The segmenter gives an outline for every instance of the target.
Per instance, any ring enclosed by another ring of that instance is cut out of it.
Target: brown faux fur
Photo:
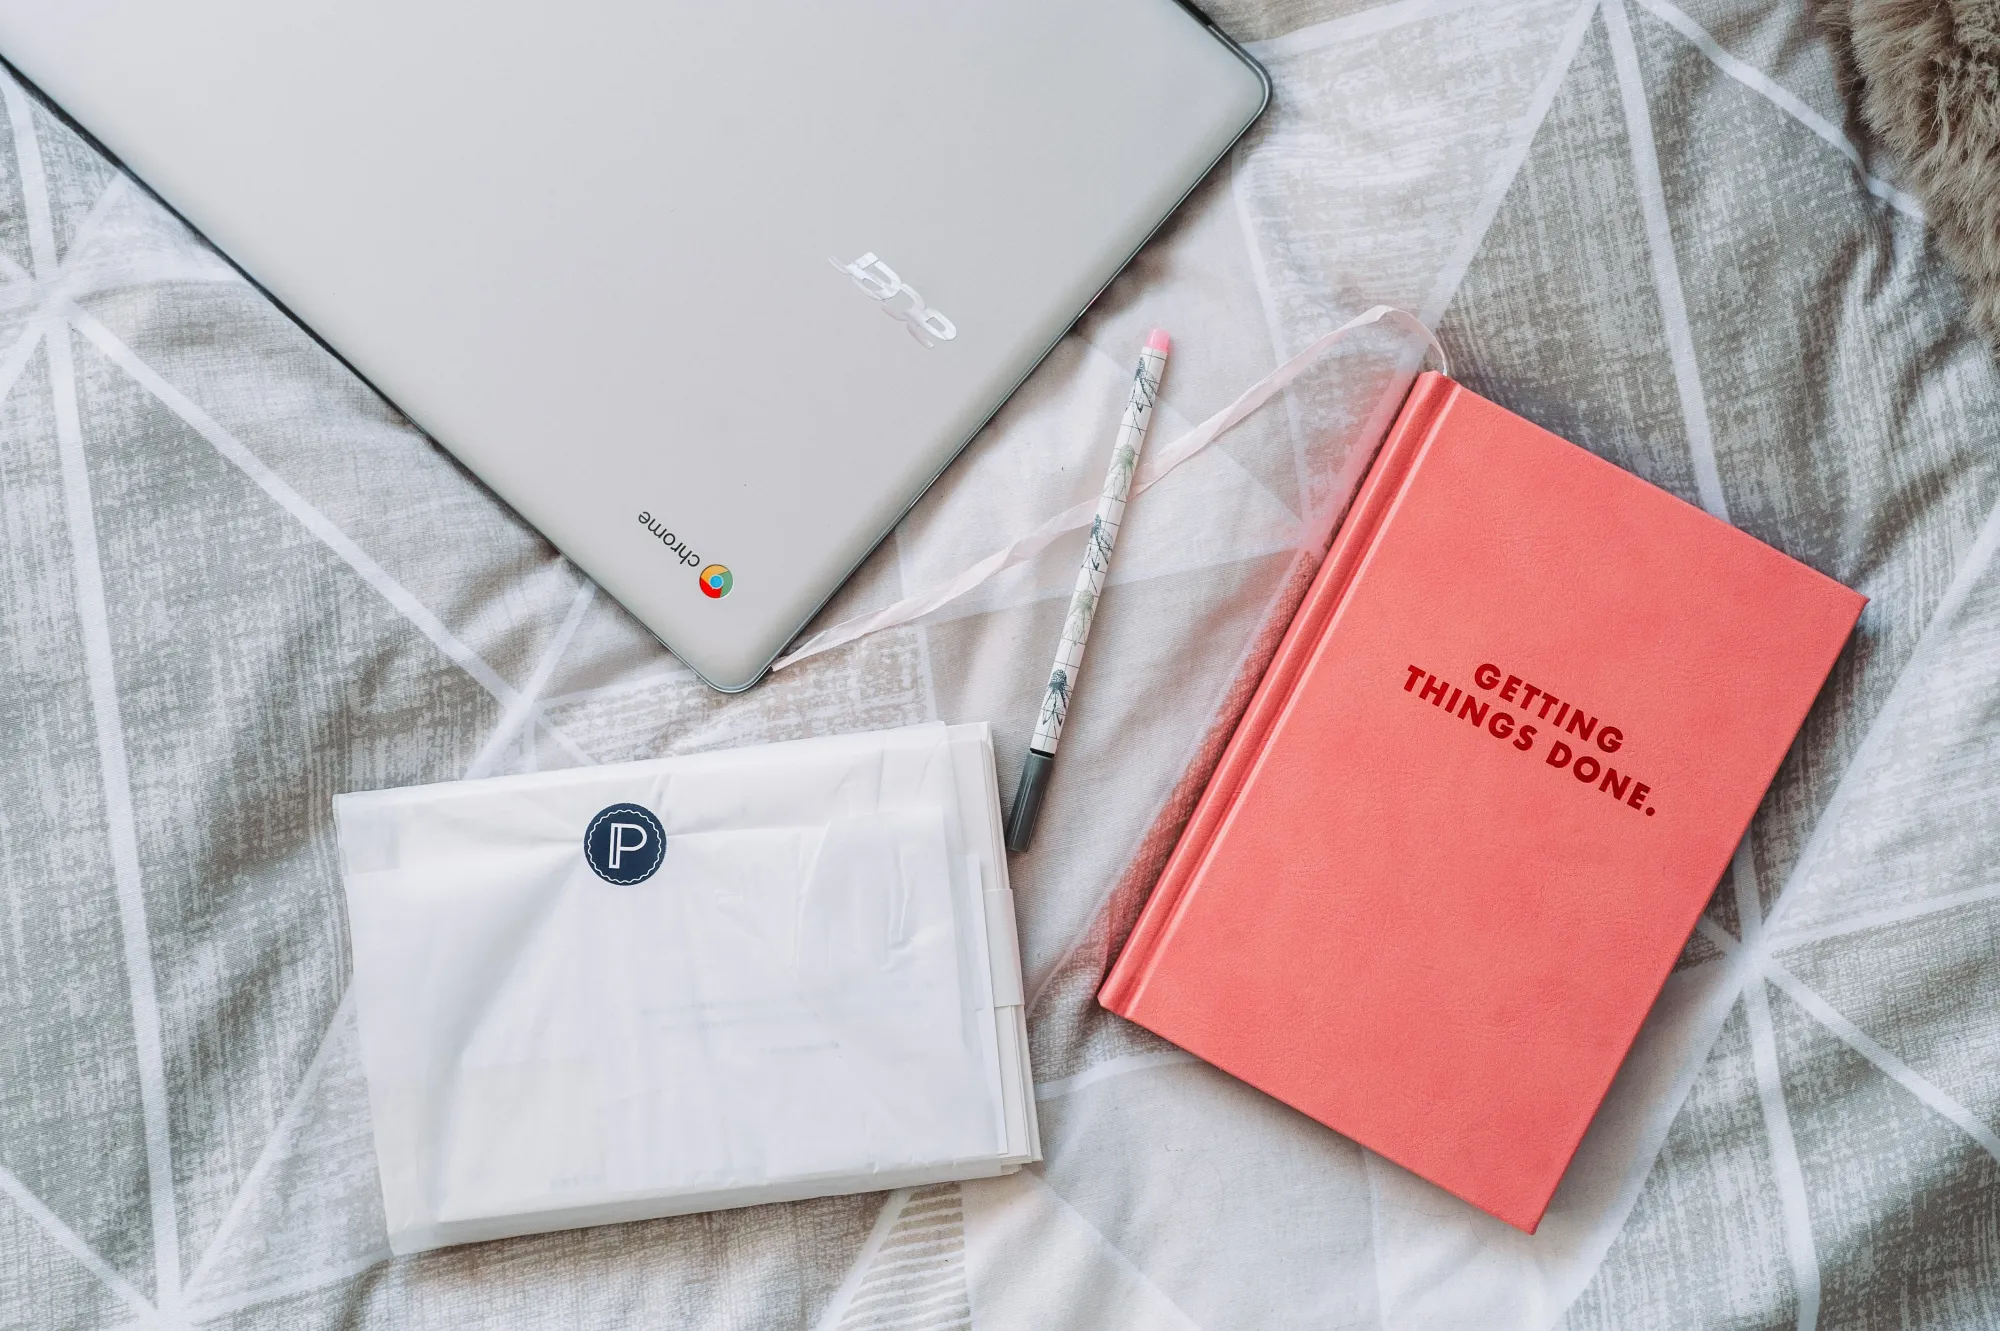
[[[1963,275],[1974,320],[1986,335],[2000,344],[2000,0],[1821,0],[1821,14],[1843,51],[1861,119],[1876,140],[1900,162],[1902,180],[1922,199],[1941,248]]]

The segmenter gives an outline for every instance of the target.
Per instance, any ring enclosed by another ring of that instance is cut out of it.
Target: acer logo
[[[863,292],[880,302],[885,313],[904,323],[908,332],[925,347],[933,347],[940,341],[949,341],[956,337],[957,329],[950,319],[937,310],[927,307],[919,292],[901,279],[896,272],[870,251],[848,264],[829,257],[829,264],[848,275]]]

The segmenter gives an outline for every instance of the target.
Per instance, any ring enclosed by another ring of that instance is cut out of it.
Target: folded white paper
[[[512,1235],[765,1202],[1003,1174],[1040,1157],[992,748],[986,726],[926,726],[646,762],[339,796],[334,805],[348,902],[359,1027],[391,1246],[397,1254]]]

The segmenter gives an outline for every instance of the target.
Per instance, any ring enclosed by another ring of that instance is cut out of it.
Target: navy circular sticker
[[[661,823],[651,811],[637,804],[621,803],[607,807],[596,815],[588,825],[584,840],[584,855],[592,870],[605,881],[620,885],[636,884],[652,876],[662,863],[666,838]]]

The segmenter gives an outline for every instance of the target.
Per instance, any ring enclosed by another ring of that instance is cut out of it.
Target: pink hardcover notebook
[[[1864,597],[1435,373],[1419,379],[1100,996],[1107,1006],[1521,1229],[1533,1231],[1630,1044],[1863,607]]]

